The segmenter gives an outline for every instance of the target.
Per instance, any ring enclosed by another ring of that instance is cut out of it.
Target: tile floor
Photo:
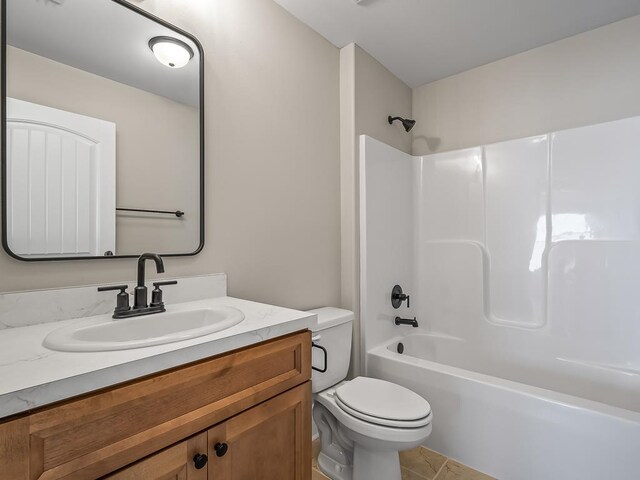
[[[402,473],[402,480],[494,480],[493,478],[463,465],[440,454],[423,447],[419,447],[415,449],[401,453],[400,457]],[[319,442],[317,439],[313,445],[313,461],[312,480],[327,480],[327,477],[321,473],[317,466],[316,460],[319,450]]]

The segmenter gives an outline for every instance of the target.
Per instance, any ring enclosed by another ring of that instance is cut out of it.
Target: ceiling
[[[7,44],[49,58],[55,61],[195,107],[199,106],[199,56],[197,48],[191,40],[169,29],[110,0],[7,0]],[[159,63],[148,46],[148,41],[154,36],[169,36],[180,39],[191,46],[195,53],[194,58],[182,69],[171,69]]]
[[[418,86],[546,44],[632,16],[640,14],[640,0],[362,0],[359,4],[352,0],[274,0],[339,48],[353,42],[360,46],[411,87]]]

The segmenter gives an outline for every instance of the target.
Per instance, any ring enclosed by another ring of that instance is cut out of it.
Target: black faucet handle
[[[124,291],[130,287],[127,285],[115,285],[113,286],[106,286],[98,287],[97,290],[98,292],[111,291],[120,290],[121,293],[126,292]]]
[[[114,319],[116,315],[117,315],[130,310],[129,297],[126,291],[129,285],[117,285],[113,286],[109,286],[97,287],[99,292],[120,290],[117,296],[117,302],[116,306],[114,310]]]
[[[402,287],[399,285],[395,285],[392,290],[391,301],[393,308],[398,309],[401,305],[403,301],[407,301],[407,308],[410,308],[410,295],[404,293]]]
[[[174,285],[178,283],[175,279],[171,281],[167,281],[153,282],[155,288],[152,290],[151,307],[164,307],[163,298],[163,293],[160,287],[171,285]]]
[[[402,299],[406,300],[407,304],[407,308],[410,308],[410,295],[403,294],[402,296],[405,297]]]
[[[153,286],[157,288],[161,287],[162,286],[174,285],[178,283],[178,281],[177,280],[173,280],[171,281],[167,281],[153,282]]]

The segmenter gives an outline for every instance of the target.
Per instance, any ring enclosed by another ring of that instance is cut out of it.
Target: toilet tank
[[[330,307],[325,307],[309,311],[318,315],[318,325],[313,331],[313,342],[327,349],[327,370],[324,374],[316,370],[312,370],[312,392],[317,393],[339,383],[346,378],[349,367],[351,354],[352,322],[354,318],[353,312],[347,310]],[[320,348],[312,348],[313,367],[324,368],[324,356]]]

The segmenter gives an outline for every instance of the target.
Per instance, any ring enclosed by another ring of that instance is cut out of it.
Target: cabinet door
[[[307,382],[244,412],[210,429],[208,433],[209,480],[311,480],[311,384]]]
[[[207,436],[205,432],[148,457],[115,473],[102,478],[109,480],[206,480],[208,463],[206,458],[198,455],[206,455],[207,443]]]

